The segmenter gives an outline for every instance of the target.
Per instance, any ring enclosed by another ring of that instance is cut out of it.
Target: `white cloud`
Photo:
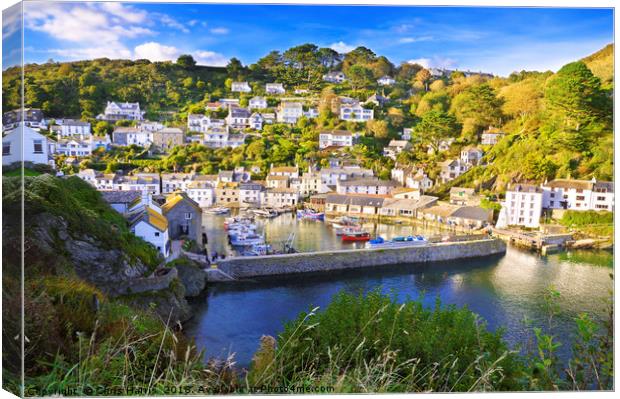
[[[431,36],[421,36],[419,37],[404,37],[399,39],[399,43],[403,43],[404,44],[417,42],[426,41],[432,40],[434,38]]]
[[[202,50],[197,50],[193,51],[185,50],[155,42],[147,42],[135,47],[133,57],[135,59],[148,59],[151,61],[176,61],[181,54],[191,54],[198,65],[217,66],[224,66],[228,63],[228,59],[224,55],[212,51]]]
[[[187,22],[187,24],[191,27],[195,26],[195,25],[200,22],[199,21],[194,19]]]
[[[229,60],[221,54],[215,52],[209,51],[194,51],[193,55],[198,65],[217,66],[226,66]]]
[[[176,60],[181,53],[176,47],[163,45],[159,43],[155,42],[149,42],[141,44],[135,47],[134,52],[134,58],[141,59],[147,59],[153,61],[159,61]]]
[[[180,30],[184,33],[189,33],[189,29],[187,29],[184,25],[173,18],[166,14],[157,13],[153,13],[154,18],[158,19],[162,24],[168,27]]]
[[[131,23],[140,23],[144,22],[147,18],[147,12],[143,10],[138,10],[133,7],[124,5],[118,2],[107,2],[105,3],[101,3],[101,8],[106,11],[110,14],[116,16],[121,19]]]
[[[216,27],[218,28],[214,28],[210,29],[210,32],[214,34],[220,35],[224,35],[229,33],[229,29],[224,27]]]
[[[21,30],[21,8],[18,6],[13,6],[3,11],[2,16],[2,39],[4,40]]]
[[[418,64],[426,68],[454,68],[456,65],[456,61],[452,59],[439,56],[435,56],[431,58],[421,58],[409,60],[408,63],[413,64]]]
[[[328,47],[342,54],[343,53],[347,53],[355,49],[356,47],[357,46],[349,45],[341,41],[337,42],[330,45]]]

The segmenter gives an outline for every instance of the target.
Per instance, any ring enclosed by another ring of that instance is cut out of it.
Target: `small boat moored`
[[[369,241],[370,239],[370,235],[368,232],[364,231],[347,231],[342,234],[342,241],[345,242],[365,241]]]

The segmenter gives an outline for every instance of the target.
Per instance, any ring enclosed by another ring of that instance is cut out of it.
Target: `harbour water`
[[[561,343],[560,356],[567,359],[575,330],[574,319],[583,311],[599,319],[603,318],[613,284],[609,276],[613,271],[613,256],[611,252],[599,251],[584,251],[562,252],[544,257],[509,247],[505,256],[423,265],[404,265],[376,270],[356,270],[325,274],[269,278],[246,282],[209,287],[203,296],[193,301],[195,316],[185,327],[187,335],[195,338],[196,344],[205,351],[205,357],[225,357],[234,352],[237,364],[243,367],[249,364],[262,335],[277,335],[287,321],[294,319],[301,312],[316,306],[326,307],[334,295],[341,291],[356,293],[379,289],[383,292],[395,295],[399,301],[420,298],[431,307],[438,297],[442,303],[467,307],[481,316],[492,330],[503,328],[505,339],[514,347],[525,344],[531,336],[531,325],[548,329],[548,316],[544,296],[551,286],[561,294],[558,302],[560,313],[552,320],[551,331]],[[321,222],[298,221],[288,214],[274,219],[260,222],[260,230],[265,229],[267,239],[274,247],[295,231],[295,247],[301,251],[350,247],[351,244],[342,244],[328,226]],[[210,215],[205,217],[210,248],[226,248],[226,238],[221,229],[224,218]],[[397,235],[438,233],[404,225],[366,225],[386,238]]]

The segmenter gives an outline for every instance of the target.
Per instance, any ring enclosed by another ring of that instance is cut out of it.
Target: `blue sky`
[[[417,61],[427,66],[467,69],[505,75],[515,70],[556,70],[566,63],[584,57],[613,41],[613,13],[611,9],[434,7],[370,6],[271,6],[249,5],[109,3],[77,3],[25,2],[24,6],[25,20],[24,56],[26,62],[44,62],[50,58],[58,61],[99,58],[146,58],[156,61],[176,58],[179,54],[190,53],[202,65],[224,65],[232,57],[237,57],[245,64],[252,63],[271,50],[284,50],[292,46],[308,42],[346,52],[359,45],[371,48],[375,53],[386,56],[395,64],[405,61]],[[8,43],[18,43],[14,37],[19,24],[5,14],[2,38]],[[6,50],[2,56],[5,66],[16,61]]]

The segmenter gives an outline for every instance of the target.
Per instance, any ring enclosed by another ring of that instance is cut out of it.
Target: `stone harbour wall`
[[[385,248],[341,250],[291,254],[250,257],[235,257],[218,261],[217,266],[220,270],[237,279],[265,276],[314,272],[384,266],[390,265],[423,263],[480,257],[506,253],[506,244],[500,239],[482,239],[464,242],[433,243],[425,246],[415,247]]]

